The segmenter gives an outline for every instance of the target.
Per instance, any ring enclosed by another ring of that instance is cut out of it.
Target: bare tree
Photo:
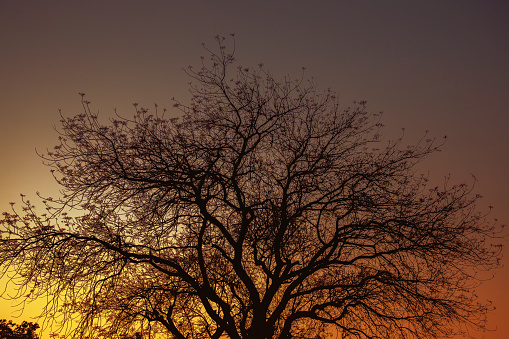
[[[21,295],[50,296],[45,315],[53,315],[59,308],[63,323],[73,318],[80,323],[73,333],[78,336],[102,334],[155,333],[172,338],[312,338],[338,332],[340,338],[435,338],[459,331],[463,323],[483,328],[488,305],[478,304],[472,290],[478,270],[496,268],[501,250],[490,243],[496,227],[474,208],[476,197],[470,185],[445,183],[439,187],[428,187],[426,176],[416,174],[415,164],[438,150],[441,142],[425,137],[415,145],[405,146],[401,137],[391,141],[381,141],[379,115],[366,112],[364,101],[344,110],[332,91],[318,91],[312,81],[287,79],[277,80],[261,66],[253,68],[235,67],[233,54],[218,37],[219,51],[202,61],[200,70],[188,69],[193,97],[190,105],[174,104],[182,116],[174,119],[156,107],[153,114],[137,105],[134,119],[118,118],[102,125],[83,97],[84,112],[72,118],[63,118],[59,145],[44,157],[62,188],[62,197],[44,200],[49,212],[40,215],[26,198],[21,212],[4,213],[0,258],[4,270],[17,269]]]

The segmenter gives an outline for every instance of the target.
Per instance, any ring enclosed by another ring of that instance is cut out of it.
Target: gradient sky
[[[56,145],[55,127],[59,124],[59,108],[66,117],[82,112],[78,92],[85,92],[93,110],[107,118],[116,107],[119,113],[129,117],[134,113],[133,102],[145,107],[171,107],[171,97],[188,100],[187,84],[189,80],[182,69],[190,65],[198,65],[204,52],[201,43],[214,48],[214,36],[236,33],[237,57],[242,65],[251,66],[262,62],[275,76],[300,75],[301,67],[306,66],[306,75],[315,77],[319,87],[336,89],[346,107],[354,100],[367,100],[369,111],[384,111],[385,136],[396,136],[404,126],[409,144],[428,130],[435,137],[449,136],[442,152],[429,159],[422,167],[435,181],[450,173],[454,181],[470,181],[472,173],[477,177],[476,191],[484,196],[479,205],[484,210],[493,204],[492,216],[504,223],[509,223],[509,67],[509,2],[484,0],[396,1],[259,1],[110,0],[52,1],[0,0],[0,211],[8,210],[10,201],[19,201],[19,192],[34,198],[36,190],[51,195],[58,190],[35,151]],[[481,299],[491,299],[498,309],[490,316],[489,327],[498,330],[485,335],[485,339],[501,339],[509,336],[509,267],[504,267],[478,291]],[[7,302],[0,300],[0,318],[10,317],[12,310]],[[34,311],[30,308],[18,321],[27,319]]]

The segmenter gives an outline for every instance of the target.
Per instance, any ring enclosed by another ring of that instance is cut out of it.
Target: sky
[[[503,224],[509,221],[509,109],[506,98],[509,87],[509,2],[501,0],[421,0],[324,1],[172,0],[91,0],[73,1],[0,0],[0,211],[9,210],[9,201],[19,201],[20,192],[34,198],[37,191],[47,195],[57,194],[58,188],[37,153],[56,145],[60,110],[65,117],[81,113],[80,92],[85,92],[93,110],[103,117],[111,116],[114,110],[128,117],[134,114],[133,102],[145,107],[172,107],[172,96],[183,102],[189,99],[188,78],[183,69],[190,65],[199,66],[201,55],[207,55],[201,44],[214,48],[214,36],[235,33],[236,57],[243,66],[254,66],[261,62],[276,76],[300,76],[302,67],[306,67],[305,76],[313,77],[320,88],[335,90],[346,107],[354,100],[367,100],[369,111],[383,111],[384,133],[388,138],[397,136],[403,127],[409,144],[421,137],[427,129],[436,138],[448,137],[442,151],[421,165],[434,181],[450,174],[454,182],[472,181],[472,174],[476,177],[475,191],[484,195],[478,206],[482,211],[493,205],[491,216]],[[488,326],[496,331],[483,334],[485,339],[503,339],[509,334],[509,261],[504,259],[505,266],[478,290],[479,298],[492,300],[496,308],[489,318]],[[8,302],[0,300],[0,318],[11,317],[13,310]],[[18,320],[24,320],[36,313],[32,306]]]

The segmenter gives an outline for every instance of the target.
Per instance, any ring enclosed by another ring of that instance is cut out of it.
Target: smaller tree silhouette
[[[132,335],[123,336],[121,339],[142,339],[142,336],[139,332]]]
[[[0,319],[0,339],[37,339],[40,337],[36,334],[36,330],[40,327],[37,323],[35,323],[24,321],[20,324],[16,324],[11,320],[7,321],[6,319]]]

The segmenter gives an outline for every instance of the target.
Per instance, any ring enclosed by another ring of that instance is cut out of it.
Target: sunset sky
[[[35,192],[51,195],[57,194],[58,188],[37,153],[56,145],[60,108],[64,117],[81,113],[80,92],[85,92],[92,108],[105,118],[112,115],[115,107],[120,115],[131,117],[134,113],[133,102],[150,109],[156,103],[161,107],[172,107],[172,96],[184,102],[189,99],[188,86],[190,79],[183,70],[189,65],[200,65],[200,55],[206,55],[201,43],[214,49],[214,36],[235,33],[237,59],[241,65],[254,66],[261,62],[276,76],[300,76],[302,67],[306,67],[305,76],[314,77],[320,89],[333,88],[347,107],[354,100],[367,100],[369,111],[384,111],[385,137],[397,137],[404,127],[408,143],[416,142],[428,129],[430,135],[439,138],[448,137],[442,152],[429,159],[421,167],[436,182],[449,173],[454,182],[472,182],[472,174],[477,178],[475,191],[483,195],[478,207],[485,211],[492,204],[491,216],[503,224],[509,222],[509,2],[505,0],[397,0],[348,1],[182,0],[74,0],[52,1],[0,0],[0,211],[9,210],[9,201],[18,201],[21,192],[35,200]],[[491,315],[488,326],[496,331],[484,334],[486,339],[503,339],[509,336],[509,261],[504,259],[505,266],[478,290],[481,300],[491,299],[497,308]],[[0,318],[8,318],[14,310],[7,301],[0,300]],[[33,306],[16,321],[26,320],[36,313]]]

